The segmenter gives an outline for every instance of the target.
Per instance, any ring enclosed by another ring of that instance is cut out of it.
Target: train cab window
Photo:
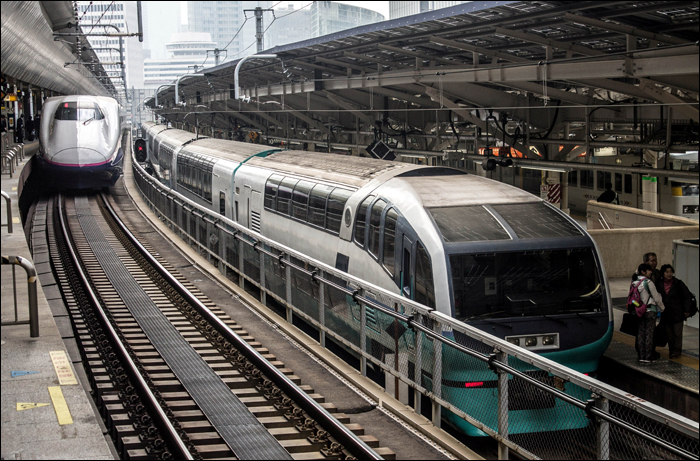
[[[580,187],[583,188],[593,189],[594,185],[594,180],[593,171],[591,170],[581,170],[580,175],[581,179],[580,180]]]
[[[398,214],[394,208],[390,208],[387,212],[385,216],[384,232],[382,258],[382,263],[393,278],[395,270],[395,241],[396,225],[398,218]]]
[[[64,102],[60,104],[54,115],[55,120],[78,121],[99,120],[104,119],[104,115],[97,104],[93,102],[86,102],[75,101],[71,102]]]
[[[622,192],[622,183],[623,183],[622,179],[623,175],[619,173],[615,173],[614,187],[614,191],[619,193]]]
[[[430,259],[428,254],[421,242],[417,242],[417,247],[415,275],[415,301],[416,301],[429,307],[435,307],[435,295],[432,271]]]
[[[272,175],[268,180],[265,187],[264,207],[268,209],[275,210],[276,208],[276,199],[277,195],[278,187],[280,183],[284,177],[280,175]]]
[[[225,194],[225,192],[220,192],[219,204],[220,206],[220,214],[224,217],[226,213],[225,212],[226,209],[225,204],[226,199]]]
[[[632,183],[632,175],[630,174],[625,174],[624,177],[624,192],[630,194],[632,193],[632,188],[633,190]]]
[[[300,180],[295,187],[293,192],[292,209],[292,216],[303,221],[307,221],[309,196],[311,190],[315,184],[307,181]]]
[[[382,213],[387,204],[387,202],[381,199],[374,203],[370,212],[368,239],[368,244],[367,246],[370,252],[373,256],[378,257],[379,253],[380,222]]]
[[[289,178],[284,178],[279,185],[277,193],[277,199],[276,210],[281,213],[286,215],[290,215],[290,208],[293,190],[298,181],[297,179]]]
[[[326,223],[325,225],[326,229],[336,233],[340,230],[344,207],[346,202],[353,192],[349,190],[340,188],[335,188],[330,195],[328,199],[327,210]]]
[[[578,170],[573,170],[568,173],[568,180],[569,186],[574,187],[578,187]]]
[[[354,230],[355,238],[355,242],[364,248],[365,240],[366,215],[369,204],[374,200],[375,196],[371,195],[364,199],[358,208],[356,215],[355,226]]]
[[[327,199],[333,189],[332,186],[317,184],[311,191],[309,202],[308,219],[309,223],[323,228],[325,225],[326,205]]]

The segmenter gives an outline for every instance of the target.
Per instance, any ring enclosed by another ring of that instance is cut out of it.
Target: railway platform
[[[631,279],[625,278],[611,278],[609,282],[612,298],[615,330],[612,341],[601,361],[600,378],[606,382],[637,396],[694,420],[698,422],[699,370],[699,346],[698,329],[684,324],[683,337],[683,349],[681,357],[670,360],[668,347],[656,348],[661,357],[649,364],[642,364],[638,362],[634,345],[635,337],[619,331],[623,315],[627,312],[626,303]]]
[[[96,415],[86,382],[82,378],[84,374],[77,349],[71,347],[72,329],[69,322],[63,327],[62,322],[67,316],[56,315],[55,306],[62,302],[48,263],[46,241],[34,240],[35,257],[31,256],[20,219],[18,189],[19,173],[12,178],[4,174],[1,181],[2,189],[11,199],[13,232],[9,234],[8,227],[2,227],[2,255],[26,258],[31,261],[38,274],[37,293],[39,337],[31,337],[29,324],[5,325],[15,321],[12,266],[16,274],[17,317],[19,321],[28,320],[28,300],[27,277],[24,269],[15,265],[2,265],[2,294],[0,301],[2,313],[1,367],[2,395],[2,459],[116,459],[105,437],[106,431],[102,422]],[[37,142],[26,145],[26,155],[17,171],[21,171],[38,147]],[[8,223],[6,203],[2,203],[2,224]]]

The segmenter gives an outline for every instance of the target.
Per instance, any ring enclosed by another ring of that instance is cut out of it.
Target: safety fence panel
[[[523,458],[568,459],[698,459],[698,423],[637,398],[545,358],[306,256],[246,228],[184,197],[148,175],[137,163],[133,162],[135,180],[149,206],[171,229],[219,269],[227,278],[242,285],[251,284],[259,289],[262,303],[273,299],[287,311],[287,321],[296,316],[317,328],[322,346],[328,337],[360,357],[360,371],[365,375],[368,362],[376,369],[384,371],[389,379],[412,390],[414,408],[419,412],[432,414],[433,423],[439,426],[442,418],[468,435],[488,435],[499,441],[499,458],[507,458],[510,449]],[[420,408],[426,397],[432,405],[430,409]]]

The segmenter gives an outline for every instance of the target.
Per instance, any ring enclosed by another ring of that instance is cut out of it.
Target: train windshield
[[[54,117],[56,120],[77,121],[100,120],[105,118],[97,103],[89,102],[74,101],[72,102],[64,102],[60,104],[55,113]]]
[[[596,262],[591,248],[530,251],[500,253],[472,254],[454,254],[449,256],[451,266],[456,318],[462,321],[505,318],[542,316],[575,313],[604,312],[604,292]]]

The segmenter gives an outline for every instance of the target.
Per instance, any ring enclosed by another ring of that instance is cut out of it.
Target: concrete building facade
[[[166,44],[167,57],[163,59],[144,59],[144,89],[156,89],[158,86],[172,82],[180,76],[187,73],[193,73],[204,68],[215,66],[215,60],[213,54],[207,55],[207,50],[213,50],[216,44],[208,33],[187,32],[173,34],[170,42]]]
[[[117,64],[120,60],[120,54],[119,50],[120,38],[89,35],[89,33],[113,33],[117,30],[111,26],[116,26],[120,32],[137,32],[138,28],[137,10],[136,1],[100,1],[94,2],[78,1],[79,22],[84,33],[88,34],[88,41],[106,70],[111,75],[114,86],[123,96],[125,88],[143,88],[143,46],[137,37],[123,37],[122,50],[124,58],[124,67],[126,82],[121,79],[121,65]]]
[[[401,17],[413,15],[457,5],[464,3],[470,3],[463,1],[389,1],[390,15],[390,19],[396,19]]]

